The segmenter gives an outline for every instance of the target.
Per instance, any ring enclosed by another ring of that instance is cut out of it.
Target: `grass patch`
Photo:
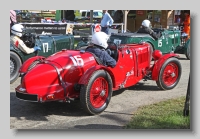
[[[74,46],[76,47],[79,41],[80,40],[74,40]]]
[[[135,112],[133,117],[132,117],[130,122],[123,128],[128,129],[190,129],[190,116],[183,116],[183,112],[185,101],[185,97],[181,97],[177,99],[173,99],[165,101],[159,103],[141,107]]]

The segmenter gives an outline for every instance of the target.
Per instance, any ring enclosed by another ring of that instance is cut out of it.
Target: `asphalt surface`
[[[133,116],[133,113],[141,106],[147,105],[155,103],[169,99],[176,98],[186,95],[189,76],[190,70],[190,60],[186,60],[185,55],[180,55],[181,57],[179,59],[181,63],[182,67],[182,75],[180,80],[178,84],[173,90],[163,91],[158,88],[155,81],[150,80],[146,81],[141,80],[139,83],[134,86],[116,91],[114,91],[110,103],[105,111],[99,115],[93,116],[88,116],[83,110],[80,105],[79,100],[71,103],[62,103],[56,102],[42,103],[36,103],[19,100],[15,97],[15,88],[20,84],[20,78],[14,83],[10,85],[10,129],[69,129],[73,130],[80,129],[122,129],[124,125],[126,125]]]

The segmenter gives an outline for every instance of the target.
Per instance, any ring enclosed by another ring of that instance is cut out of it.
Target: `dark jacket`
[[[155,39],[157,39],[161,37],[161,35],[159,32],[158,34],[153,31],[152,29],[146,27],[142,27],[136,32],[139,33],[144,33],[149,34]]]
[[[67,10],[65,13],[65,19],[67,20],[74,21],[75,17],[74,10]]]
[[[85,50],[92,53],[96,55],[101,61],[104,66],[108,66],[115,67],[116,65],[116,60],[111,57],[105,50],[106,49],[101,49],[95,46],[93,47],[89,47]]]

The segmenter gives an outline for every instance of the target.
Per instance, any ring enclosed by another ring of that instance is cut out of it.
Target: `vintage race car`
[[[169,54],[163,55],[159,50],[155,50],[152,55],[154,57],[154,61],[152,64],[150,46],[148,43],[134,44],[120,44],[109,42],[108,48],[111,52],[110,55],[116,60],[117,64],[114,68],[108,67],[101,64],[101,60],[93,54],[84,50],[63,50],[52,55],[46,58],[41,56],[32,57],[25,62],[20,69],[20,73],[24,75],[21,81],[21,84],[15,88],[17,98],[22,100],[42,103],[52,101],[67,102],[79,99],[85,111],[92,115],[100,114],[102,112],[106,109],[111,99],[113,91],[123,88],[127,88],[136,84],[141,80],[155,80],[160,89],[165,90],[173,89],[178,83],[180,79],[182,71],[181,64],[177,58],[178,54]],[[35,61],[37,64],[33,65],[31,64]],[[28,69],[31,65],[31,70]]]
[[[140,43],[142,41],[149,43],[152,52],[155,50],[160,50],[163,54],[172,53],[185,54],[187,59],[190,59],[190,37],[188,40],[186,35],[185,37],[184,33],[181,33],[181,29],[180,31],[179,28],[172,26],[171,25],[169,29],[159,28],[153,28],[154,32],[160,33],[162,34],[160,38],[156,40],[148,34],[138,33],[137,32],[131,33],[130,32],[124,33],[117,33],[111,34],[110,38],[112,42],[115,39],[120,39],[122,44]],[[86,37],[83,37],[83,40],[78,43],[77,45],[77,49],[79,49],[87,45],[87,42]]]
[[[19,69],[24,62],[25,61],[30,58],[35,56],[38,55],[42,56],[47,57],[53,54],[54,53],[59,51],[63,49],[74,49],[74,36],[69,34],[63,34],[65,35],[60,34],[56,35],[48,34],[36,34],[34,31],[34,30],[29,29],[31,30],[25,30],[27,31],[25,35],[24,35],[22,39],[23,39],[26,45],[30,47],[35,47],[33,46],[38,45],[40,48],[41,46],[41,51],[36,51],[36,53],[28,54],[27,54],[23,52],[17,47],[13,45],[10,42],[10,83],[11,83],[15,82],[18,78],[20,74],[18,73]]]

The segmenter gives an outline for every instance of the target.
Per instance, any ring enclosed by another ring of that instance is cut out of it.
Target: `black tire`
[[[187,59],[190,60],[190,41],[189,43],[185,54]]]
[[[20,68],[22,64],[22,62],[19,56],[14,52],[10,51],[10,84],[14,83],[18,78],[20,74],[19,71]]]
[[[94,72],[90,78],[87,85],[81,85],[80,96],[80,100],[81,104],[86,112],[90,114],[90,115],[94,115],[99,114],[104,111],[107,107],[111,99],[112,95],[112,80],[110,76],[106,71],[102,70],[98,70]],[[104,88],[104,89],[101,88],[105,87]],[[99,83],[101,84],[98,84]],[[106,88],[108,89],[105,89]],[[96,90],[93,90],[94,89]]]
[[[41,61],[37,60],[32,63],[31,64],[28,68],[27,72],[28,71],[29,71],[34,67]],[[24,73],[21,77],[21,84],[23,79],[25,75],[25,74]]]
[[[182,71],[182,68],[180,63],[178,59],[173,57],[165,61],[160,70],[158,80],[156,82],[159,88],[163,90],[169,90],[174,88],[178,83],[180,79]]]

